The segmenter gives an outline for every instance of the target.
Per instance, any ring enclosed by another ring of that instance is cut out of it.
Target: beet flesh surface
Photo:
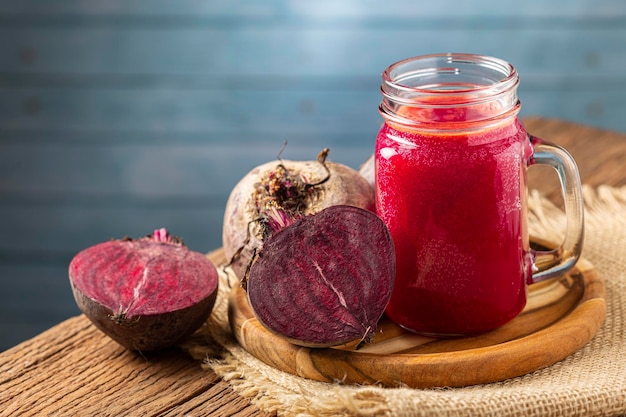
[[[355,340],[370,341],[391,295],[395,274],[395,254],[392,239],[386,226],[380,218],[372,212],[352,206],[332,206],[315,214],[304,217],[269,237],[251,267],[247,283],[247,290],[249,302],[257,318],[266,328],[298,345],[316,347],[339,345]]]
[[[145,351],[161,349],[174,345],[198,329],[206,320],[210,314],[217,296],[218,279],[217,270],[211,261],[202,254],[188,250],[184,245],[158,242],[145,238],[131,241],[116,240],[95,245],[78,253],[70,263],[69,274],[73,294],[80,309],[98,328],[124,347],[132,350]]]

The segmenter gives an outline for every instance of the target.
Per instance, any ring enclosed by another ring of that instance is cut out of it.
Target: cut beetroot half
[[[367,210],[351,206],[340,205],[329,207],[315,214],[301,218],[268,238],[250,269],[247,284],[249,302],[258,320],[269,330],[286,338],[296,344],[306,346],[333,346],[359,339],[366,342],[371,340],[391,295],[395,273],[395,255],[392,239],[386,226],[377,215]]]
[[[69,265],[69,277],[75,299],[82,312],[101,330],[120,344],[132,350],[144,351],[160,349],[174,345],[198,329],[210,315],[217,296],[218,280],[217,269],[205,255],[189,250],[179,239],[171,237],[164,229],[158,229],[150,236],[135,240],[131,239],[115,240],[98,244],[82,251],[75,256]]]

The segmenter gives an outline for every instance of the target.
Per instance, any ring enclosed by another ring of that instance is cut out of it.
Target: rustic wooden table
[[[159,353],[143,356],[127,351],[95,329],[83,315],[63,322],[36,337],[0,354],[0,416],[43,416],[47,415],[112,416],[177,416],[189,414],[207,416],[267,416],[232,390],[228,384],[211,371],[201,369],[199,364],[181,351],[174,349]],[[570,151],[578,163],[583,183],[619,185],[626,185],[626,135],[597,129],[562,121],[538,118],[527,118],[524,124],[529,132],[564,146]],[[546,173],[534,168],[530,171],[530,183],[558,203],[558,187],[540,179]]]

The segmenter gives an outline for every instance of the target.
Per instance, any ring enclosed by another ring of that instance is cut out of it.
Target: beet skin
[[[370,342],[391,295],[395,274],[395,254],[392,239],[386,226],[378,216],[367,210],[351,206],[340,205],[329,207],[317,213],[299,219],[266,239],[260,252],[251,266],[246,284],[249,302],[258,320],[269,330],[286,338],[295,344],[315,347],[339,345],[355,340]]]
[[[164,229],[158,229],[153,235],[137,240],[128,239],[116,240],[98,244],[82,251],[75,256],[69,265],[69,278],[76,302],[81,310],[98,328],[127,349],[142,351],[161,349],[174,345],[198,329],[209,316],[217,296],[218,279],[216,267],[205,255],[191,251],[178,239],[170,237]]]

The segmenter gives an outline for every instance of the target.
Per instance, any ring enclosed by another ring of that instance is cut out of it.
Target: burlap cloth
[[[236,392],[249,399],[262,410],[282,416],[463,416],[470,415],[493,416],[605,416],[626,415],[626,256],[626,187],[618,188],[603,186],[596,189],[584,187],[586,232],[583,257],[590,261],[605,280],[608,307],[605,323],[596,336],[580,351],[549,367],[521,377],[490,384],[452,389],[429,389],[385,388],[374,386],[350,386],[312,381],[279,371],[266,365],[250,355],[237,344],[229,329],[227,315],[228,277],[224,274],[216,308],[201,338],[195,338],[184,348],[230,383]],[[534,192],[530,197],[530,229],[532,235],[560,242],[564,227],[563,214],[552,204]]]

